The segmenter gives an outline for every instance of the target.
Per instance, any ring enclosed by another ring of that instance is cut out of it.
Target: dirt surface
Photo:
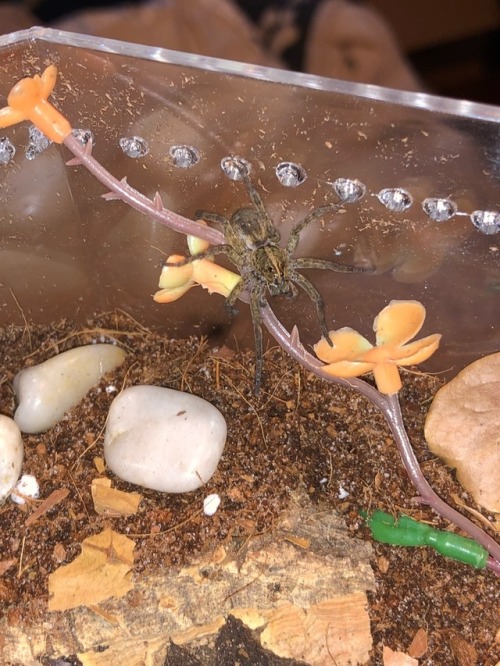
[[[214,348],[200,339],[169,340],[118,312],[97,317],[82,330],[66,320],[49,327],[11,327],[1,332],[0,405],[2,414],[13,415],[15,404],[11,382],[17,371],[69,348],[94,341],[115,341],[129,353],[125,365],[104,379],[64,420],[45,434],[24,436],[26,454],[23,472],[37,476],[43,499],[59,488],[70,491],[66,498],[27,528],[25,521],[39,503],[19,507],[9,500],[0,507],[0,605],[10,624],[30,625],[42,622],[47,613],[48,575],[80,554],[82,540],[109,527],[136,540],[134,575],[168,566],[180,566],[218,544],[235,549],[253,535],[271,531],[285,508],[292,491],[302,487],[319,510],[333,510],[342,515],[351,536],[370,541],[370,534],[358,512],[378,508],[396,514],[403,512],[441,528],[448,527],[427,508],[412,502],[414,493],[384,419],[364,397],[309,375],[277,348],[266,351],[263,390],[257,398],[253,393],[253,352]],[[223,457],[214,478],[202,489],[183,495],[169,495],[138,488],[109,475],[117,489],[142,492],[144,498],[136,515],[113,519],[95,514],[89,487],[98,474],[95,458],[102,457],[102,437],[108,408],[119,389],[138,384],[154,384],[189,391],[212,402],[228,420],[228,439]],[[420,666],[494,666],[500,658],[500,583],[490,571],[478,571],[440,556],[429,549],[404,549],[374,543],[373,567],[378,588],[369,594],[369,611],[373,640],[372,664],[381,664],[384,645],[407,653],[418,630],[428,640],[424,655],[419,656]],[[430,454],[423,439],[423,424],[429,403],[441,382],[436,378],[405,371],[401,400],[408,431],[423,469],[435,490],[452,504],[454,496],[470,508],[479,509],[455,481],[454,474]],[[215,516],[206,518],[200,509],[205,495],[217,491],[223,500]],[[171,651],[168,664],[205,664],[206,660],[179,647],[180,661],[174,661],[175,650]],[[230,623],[216,645],[231,644],[230,633],[248,637],[245,629]],[[218,653],[216,664],[238,663]],[[289,660],[264,661],[259,663],[293,663]]]

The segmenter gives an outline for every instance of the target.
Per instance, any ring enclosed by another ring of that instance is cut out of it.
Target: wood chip
[[[99,514],[105,514],[111,517],[127,516],[136,514],[140,503],[142,499],[142,495],[135,492],[129,493],[117,490],[111,487],[111,480],[106,478],[96,478],[92,480],[91,491],[95,511]]]
[[[113,597],[118,598],[124,595],[134,587],[131,577],[131,569],[134,561],[133,552],[135,544],[132,540],[108,528],[99,534],[88,538],[82,544],[82,552],[74,561],[67,565],[61,567],[49,576],[48,588],[50,597],[48,603],[48,611],[61,611],[82,606],[92,607],[104,600]]]
[[[25,525],[28,527],[36,522],[43,515],[68,496],[69,492],[68,488],[61,488],[52,492],[25,521]]]
[[[0,576],[2,575],[17,562],[14,558],[10,558],[12,559],[8,559],[0,561]]]
[[[389,646],[383,646],[383,666],[418,666],[418,661],[407,654],[399,651],[393,651]]]
[[[408,650],[409,656],[417,658],[421,657],[427,652],[428,646],[428,641],[427,632],[421,627],[415,634]]]
[[[458,666],[475,666],[478,662],[478,654],[476,649],[461,636],[455,633],[450,640],[450,646]]]

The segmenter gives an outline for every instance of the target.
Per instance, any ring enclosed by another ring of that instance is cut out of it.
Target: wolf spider
[[[229,219],[219,214],[199,209],[195,214],[195,218],[221,225],[227,242],[186,258],[180,262],[166,265],[179,266],[204,258],[211,258],[218,254],[225,254],[235,266],[242,278],[226,299],[225,306],[230,314],[236,314],[234,304],[243,291],[248,291],[256,351],[255,382],[255,393],[259,394],[263,365],[263,340],[260,308],[267,306],[266,291],[272,296],[280,295],[293,299],[298,293],[297,285],[303,289],[315,305],[322,335],[330,342],[325,317],[323,298],[311,282],[297,270],[311,268],[326,269],[344,273],[365,272],[369,269],[341,265],[327,260],[311,258],[294,258],[293,254],[297,247],[301,232],[311,223],[326,213],[338,211],[343,202],[321,206],[315,209],[295,225],[284,248],[279,246],[280,235],[269,216],[260,195],[250,179],[246,165],[239,163],[238,170],[253,206],[239,208]]]

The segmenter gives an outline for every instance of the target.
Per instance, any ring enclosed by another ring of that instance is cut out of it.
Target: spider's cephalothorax
[[[255,393],[259,392],[261,381],[263,361],[263,342],[261,324],[261,308],[267,304],[267,291],[272,296],[294,297],[298,294],[297,286],[301,287],[314,302],[322,334],[329,341],[323,299],[312,283],[300,273],[300,269],[318,268],[342,272],[366,272],[367,268],[359,268],[341,265],[327,260],[310,258],[293,258],[301,233],[306,226],[326,213],[335,212],[342,206],[341,202],[316,208],[292,228],[286,247],[279,246],[280,235],[269,216],[260,196],[249,177],[247,167],[242,163],[239,169],[240,175],[248,193],[252,206],[238,209],[229,219],[219,214],[201,210],[196,212],[195,218],[220,224],[227,242],[221,245],[211,247],[204,252],[188,257],[181,263],[171,264],[176,266],[224,253],[236,267],[242,279],[227,297],[226,306],[230,312],[234,312],[234,303],[244,290],[248,293],[254,332],[256,350]]]

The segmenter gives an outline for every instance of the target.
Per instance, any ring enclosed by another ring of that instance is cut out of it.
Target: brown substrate
[[[277,347],[266,351],[264,389],[257,399],[253,393],[253,353],[210,348],[208,342],[197,339],[169,340],[118,313],[99,316],[79,331],[67,320],[50,327],[10,328],[1,333],[0,411],[11,416],[15,408],[11,382],[15,373],[25,365],[38,363],[63,350],[92,341],[116,341],[129,352],[125,365],[107,378],[55,427],[42,435],[24,436],[26,454],[23,472],[36,475],[44,498],[57,489],[68,488],[67,498],[27,528],[24,522],[35,506],[18,507],[9,500],[0,508],[1,562],[14,561],[0,577],[0,605],[10,624],[31,626],[43,621],[47,614],[48,575],[80,554],[82,540],[109,526],[136,541],[134,575],[185,564],[220,544],[235,551],[256,533],[271,533],[294,491],[303,488],[319,511],[334,510],[343,516],[350,536],[371,540],[359,512],[379,508],[398,515],[401,511],[442,528],[447,527],[427,508],[411,502],[414,495],[386,423],[376,408],[357,393],[329,384],[303,371]],[[207,399],[223,413],[228,423],[228,443],[216,474],[204,489],[184,495],[169,495],[136,488],[110,475],[116,487],[125,491],[140,490],[144,497],[137,515],[126,518],[111,518],[95,514],[90,493],[91,481],[98,476],[94,458],[102,456],[102,437],[107,411],[116,393],[108,389],[147,383],[186,390]],[[374,543],[373,565],[377,586],[368,596],[373,643],[373,664],[380,664],[383,644],[406,653],[418,629],[424,629],[429,643],[419,665],[496,665],[500,645],[494,641],[499,628],[500,586],[493,574],[444,559],[429,549],[402,549]],[[469,507],[478,508],[458,486],[451,471],[433,457],[425,446],[422,433],[425,414],[440,380],[407,371],[401,396],[405,423],[425,473],[436,491],[451,503],[457,494]],[[217,491],[223,500],[215,516],[206,518],[200,509],[204,496]]]

